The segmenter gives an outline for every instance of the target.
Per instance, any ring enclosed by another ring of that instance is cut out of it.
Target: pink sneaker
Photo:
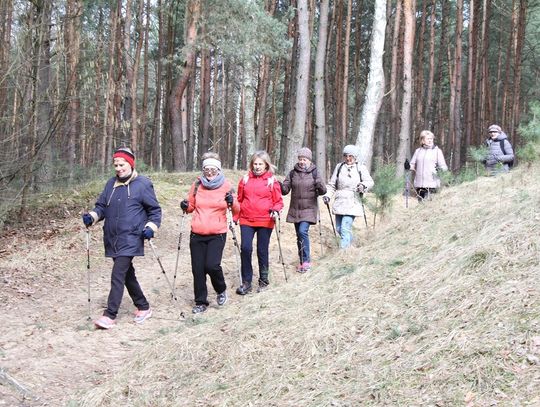
[[[95,324],[96,329],[110,329],[114,327],[116,322],[112,319],[104,315],[98,319],[94,321],[94,326]]]
[[[152,310],[150,309],[146,310],[138,310],[135,312],[135,316],[133,320],[135,323],[140,324],[144,322],[144,321],[152,316]]]
[[[302,268],[304,273],[307,272],[311,271],[311,268],[312,266],[310,262],[305,262],[302,264]]]
[[[303,264],[299,264],[296,269],[297,272],[300,273],[305,273],[305,271],[303,267]]]

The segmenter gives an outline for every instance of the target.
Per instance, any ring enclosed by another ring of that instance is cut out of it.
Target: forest
[[[469,147],[482,145],[489,124],[499,123],[515,146],[520,146],[519,124],[527,118],[530,103],[539,99],[539,76],[540,14],[537,0],[396,0],[0,0],[0,54],[0,205],[24,205],[29,196],[55,186],[69,186],[110,172],[112,150],[123,145],[133,147],[140,170],[184,172],[198,169],[201,154],[210,150],[220,154],[225,168],[244,169],[251,153],[262,148],[269,151],[281,174],[293,166],[297,148],[307,146],[313,150],[315,163],[328,174],[346,144],[358,144],[363,161],[373,168],[379,163],[395,162],[398,172],[415,147],[420,130],[431,129],[453,172],[467,166]]]

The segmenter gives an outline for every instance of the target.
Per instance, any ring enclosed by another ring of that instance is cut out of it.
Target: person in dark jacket
[[[232,215],[239,213],[239,203],[235,200],[231,185],[222,172],[219,156],[215,153],[210,152],[204,154],[202,158],[202,173],[192,185],[187,198],[182,201],[180,205],[182,210],[188,213],[192,213],[190,244],[191,259],[194,288],[195,306],[191,309],[194,314],[205,312],[209,304],[206,276],[209,276],[213,287],[217,295],[216,301],[219,306],[223,306],[227,301],[227,288],[221,264],[223,251],[225,246],[227,233],[227,214],[230,209]]]
[[[275,168],[271,163],[269,155],[266,151],[257,151],[252,155],[249,166],[249,172],[238,183],[238,200],[240,204],[240,213],[233,218],[240,223],[241,235],[241,266],[242,284],[235,292],[240,295],[244,295],[252,291],[253,268],[252,263],[253,239],[257,234],[257,254],[259,269],[259,281],[258,293],[269,286],[269,242],[275,221],[283,207],[283,201],[280,186],[274,175]]]
[[[489,136],[485,142],[488,149],[488,153],[484,162],[486,169],[490,175],[495,175],[501,173],[509,172],[510,168],[509,163],[513,162],[514,158],[514,154],[512,146],[508,139],[507,135],[504,133],[499,125],[494,124],[488,127]]]
[[[298,273],[304,273],[311,270],[312,265],[311,263],[309,233],[310,225],[315,225],[319,217],[317,197],[325,194],[327,190],[324,182],[318,173],[317,168],[312,162],[312,153],[309,148],[304,147],[297,150],[298,161],[286,177],[281,186],[282,194],[286,195],[291,191],[291,199],[286,221],[294,224],[297,238],[298,253],[300,262],[297,268]]]
[[[131,149],[125,147],[116,150],[113,156],[113,160],[116,176],[108,180],[103,191],[99,197],[93,210],[82,215],[85,226],[89,227],[104,219],[103,232],[105,256],[113,258],[113,265],[111,277],[111,287],[108,298],[107,307],[102,316],[94,322],[96,328],[107,329],[114,327],[125,286],[137,309],[135,313],[134,322],[142,323],[152,315],[152,310],[136,278],[133,260],[134,256],[144,256],[144,240],[153,238],[161,223],[162,211],[155,194],[152,182],[147,178],[138,174],[135,170],[135,157]]]

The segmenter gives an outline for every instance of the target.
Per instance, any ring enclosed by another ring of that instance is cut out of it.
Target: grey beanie
[[[357,146],[353,145],[346,145],[343,150],[343,155],[351,155],[355,157],[355,158],[359,158],[358,157],[359,152]]]
[[[311,162],[312,158],[312,152],[309,148],[305,147],[303,147],[298,150],[297,157],[304,157],[310,160]]]
[[[489,132],[496,132],[500,133],[502,132],[502,128],[499,125],[493,124],[489,126],[488,131]]]

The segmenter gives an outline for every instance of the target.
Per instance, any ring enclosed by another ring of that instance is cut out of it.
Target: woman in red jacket
[[[205,312],[209,304],[207,297],[206,275],[210,276],[211,283],[217,295],[216,301],[219,306],[224,305],[227,300],[226,285],[221,265],[222,255],[226,241],[227,227],[227,212],[230,207],[234,215],[239,213],[239,204],[234,198],[230,182],[226,180],[221,170],[221,163],[217,154],[213,153],[207,153],[203,155],[202,174],[192,185],[189,192],[188,198],[181,202],[181,209],[188,213],[192,213],[190,244],[191,259],[194,284],[195,305],[192,310],[194,314]]]
[[[241,263],[242,285],[236,289],[236,293],[243,296],[252,290],[253,269],[252,264],[253,240],[256,233],[257,236],[257,254],[259,270],[259,292],[268,287],[269,283],[269,242],[276,218],[283,207],[283,202],[280,185],[274,176],[274,167],[271,163],[268,153],[264,151],[256,151],[250,160],[249,171],[240,181],[238,185],[238,200],[240,204],[240,215],[234,219],[239,220],[241,233]]]

